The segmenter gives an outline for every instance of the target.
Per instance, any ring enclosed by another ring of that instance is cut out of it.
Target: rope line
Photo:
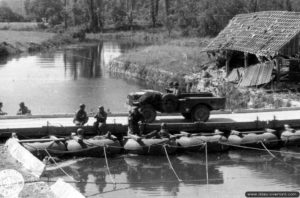
[[[173,183],[178,183],[178,180],[164,180],[166,181],[144,182],[115,182],[117,183],[109,182],[103,182],[85,181],[64,181],[67,183],[78,183],[95,184],[100,184],[117,185],[134,184],[146,184],[144,185],[151,184],[156,184]],[[206,183],[206,179],[195,179],[193,180],[185,180],[182,182],[188,182],[192,183],[193,182],[197,182]],[[27,183],[42,182],[54,183],[57,181],[53,180],[41,180],[37,181],[31,181]],[[213,179],[209,179],[209,181],[222,181],[224,180],[220,178],[217,178]],[[240,178],[234,177],[230,178],[231,179],[242,179]],[[247,178],[242,178],[243,179],[249,179]]]
[[[110,169],[108,163],[106,151],[106,146],[103,147],[104,149],[103,148],[105,159],[107,169],[111,180],[115,185],[116,183],[116,182],[113,178],[111,174]]]
[[[205,147],[205,154],[206,168],[206,176],[207,186],[209,182],[207,181],[209,181],[208,170],[208,149],[207,148],[208,146],[206,142]]]
[[[260,142],[261,144],[268,153],[274,158],[276,158],[276,156],[268,150],[264,143],[262,141]]]
[[[267,152],[274,158],[282,163],[283,163],[288,166],[296,170],[300,169],[299,168],[294,166],[287,163],[283,160],[277,157],[269,151],[263,143],[261,143]]]
[[[59,167],[60,170],[67,176],[73,180],[77,182],[79,181],[76,180],[70,175],[61,167],[60,168],[56,161],[50,154],[47,150],[46,148],[45,151],[47,154],[53,161],[57,167]]]
[[[168,161],[169,163],[169,165],[171,169],[176,177],[178,181],[178,182],[182,182],[184,181],[180,179],[172,165],[171,161],[170,161],[166,147],[166,145],[163,145],[164,150]]]
[[[261,151],[265,151],[265,149],[263,149],[252,147],[245,146],[232,144],[221,142],[218,143],[229,146],[242,148],[247,149],[249,149]],[[300,155],[300,153],[294,152],[288,152],[284,151],[272,150],[269,149],[269,151],[277,153],[291,154]]]

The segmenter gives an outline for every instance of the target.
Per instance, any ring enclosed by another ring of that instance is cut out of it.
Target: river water
[[[3,110],[11,115],[15,115],[18,109],[18,105],[22,100],[30,108],[33,114],[73,113],[78,107],[80,103],[85,103],[87,107],[87,112],[95,112],[99,105],[103,105],[111,110],[111,112],[123,112],[127,110],[125,104],[127,93],[145,88],[145,85],[122,79],[111,77],[107,71],[107,65],[113,58],[117,57],[134,46],[130,44],[111,42],[102,42],[97,44],[89,45],[71,46],[65,49],[29,55],[23,55],[6,60],[0,61],[0,99],[4,104]]]
[[[266,152],[246,150],[244,151],[231,151],[221,154],[208,154],[208,174],[206,177],[206,164],[205,155],[200,153],[192,153],[170,156],[170,160],[177,175],[184,182],[179,182],[173,171],[170,168],[167,158],[164,156],[134,156],[126,155],[107,159],[112,177],[109,176],[106,166],[105,159],[86,159],[67,166],[62,168],[78,182],[73,183],[74,180],[67,176],[60,170],[52,170],[46,172],[46,176],[41,179],[54,181],[60,177],[69,182],[77,189],[87,197],[184,197],[199,197],[204,198],[208,197],[213,198],[217,197],[224,198],[240,198],[245,197],[245,191],[300,191],[300,156],[291,154],[275,154],[277,158],[273,158]],[[300,148],[289,150],[283,150],[286,152],[300,152]],[[114,186],[112,179],[117,183]]]

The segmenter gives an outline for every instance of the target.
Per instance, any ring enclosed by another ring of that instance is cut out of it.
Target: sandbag
[[[49,153],[50,150],[61,151],[66,151],[66,147],[64,143],[59,141],[51,141],[49,142],[40,142],[28,143],[24,143],[22,144],[24,148],[25,148],[32,153],[32,154],[41,159],[48,155],[47,151],[46,153],[46,148]]]
[[[230,147],[222,143],[227,143],[227,138],[221,135],[213,135],[209,136],[201,136],[185,137],[181,137],[175,141],[179,147],[177,148],[182,151],[204,151],[206,142],[207,144],[208,152],[221,152],[226,150]]]
[[[198,151],[203,149],[205,145],[205,143],[201,138],[191,137],[181,137],[178,139],[176,139],[176,143],[181,151]]]
[[[300,130],[294,131],[287,130],[283,132],[282,131],[281,137],[280,137],[283,142],[285,146],[299,146],[300,144]]]
[[[50,142],[41,142],[27,143],[23,143],[23,145],[25,148],[31,152],[38,150],[43,150],[47,149],[56,150],[65,151],[66,149],[65,145],[61,142],[52,141]]]
[[[174,140],[170,140],[167,138],[164,138],[160,139],[141,139],[137,141],[132,139],[128,139],[125,143],[124,145],[124,149],[129,153],[139,154],[146,155],[164,155],[165,153],[165,149],[164,151],[163,145],[166,145],[166,147],[168,154],[172,154],[175,153],[176,149],[176,143]]]

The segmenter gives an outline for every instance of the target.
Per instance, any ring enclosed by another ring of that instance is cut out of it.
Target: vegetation
[[[171,35],[173,31],[179,31],[182,36],[215,36],[228,22],[235,14],[245,13],[268,10],[277,10],[300,11],[300,1],[296,0],[196,0],[147,0],[143,1],[133,0],[42,0],[25,0],[25,8],[27,20],[41,22],[54,26],[65,28],[72,26],[84,26],[86,31],[93,32],[104,32],[112,30],[137,30],[161,27]],[[13,3],[7,0],[1,6],[6,6]],[[5,12],[0,12],[4,15],[11,15],[11,13]],[[0,18],[0,22],[4,20]],[[3,18],[10,18],[6,16]]]
[[[30,31],[7,31],[1,30],[0,33],[0,44],[1,42],[14,43],[12,44],[18,43],[16,42],[23,43],[30,42],[39,44],[47,40],[52,38],[55,34],[51,33],[46,33]]]
[[[197,72],[200,68],[199,63],[203,63],[208,62],[208,56],[204,53],[200,53],[201,47],[198,43],[207,43],[209,39],[196,39],[198,40],[190,39],[185,39],[183,40],[173,40],[165,44],[161,45],[152,45],[148,47],[144,48],[139,48],[123,55],[117,60],[133,63],[141,66],[142,67],[150,67],[154,69],[159,68],[163,70],[170,71],[180,74],[187,74]]]
[[[34,22],[0,22],[0,30],[9,30],[26,31],[35,31],[40,29],[40,25],[38,23]]]
[[[9,7],[3,6],[1,7],[0,8],[0,22],[17,22],[24,21],[24,17],[20,15],[13,12]]]

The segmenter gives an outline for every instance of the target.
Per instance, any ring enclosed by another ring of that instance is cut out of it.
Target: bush
[[[79,41],[83,41],[85,39],[86,33],[86,28],[84,26],[80,26],[78,27],[74,27],[67,31],[71,36],[71,37],[75,39],[79,39]]]
[[[8,7],[0,7],[0,22],[19,22],[24,21],[24,17],[20,15],[15,13]]]

